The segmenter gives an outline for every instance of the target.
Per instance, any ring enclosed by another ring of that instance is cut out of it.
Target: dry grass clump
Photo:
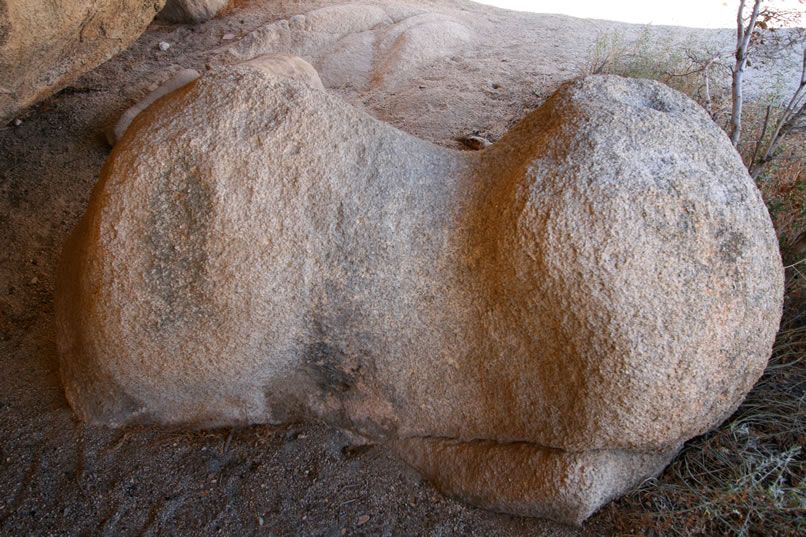
[[[806,536],[806,131],[796,130],[781,143],[771,161],[765,163],[755,179],[769,210],[778,238],[786,268],[786,288],[784,314],[768,367],[762,377],[736,412],[719,428],[687,443],[678,457],[658,478],[648,480],[609,508],[610,518],[620,535],[665,536]],[[625,44],[616,35],[601,36],[586,70],[659,80],[689,95],[700,103],[720,126],[727,128],[730,111],[730,80],[707,52],[695,53],[666,51],[660,58],[646,46],[646,40]],[[764,124],[775,125],[781,99],[771,97],[766,103],[744,103],[744,135],[738,148],[748,166],[766,143]]]
[[[778,236],[782,255],[786,264],[795,263],[806,258],[806,131],[800,130],[784,139],[770,162],[762,168],[755,180],[765,200]],[[745,163],[749,164],[756,149],[758,134],[763,131],[762,123],[766,116],[765,107],[757,103],[750,103],[746,108],[745,116],[747,123],[745,141],[740,144],[739,148],[745,159]],[[798,265],[800,273],[806,274],[806,266]]]

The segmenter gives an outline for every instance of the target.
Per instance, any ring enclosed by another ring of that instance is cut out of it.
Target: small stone
[[[161,51],[167,51],[170,47],[171,46],[170,43],[166,42],[160,42],[158,46]]]
[[[492,145],[490,141],[485,138],[479,136],[473,135],[460,138],[457,140],[459,141],[469,148],[475,150],[481,150],[486,148]]]
[[[168,0],[158,16],[159,19],[177,23],[198,24],[211,19],[221,10],[229,4],[228,0]]]
[[[23,123],[22,120],[18,119],[15,119],[13,123],[15,127],[16,126],[20,126]]]
[[[262,516],[258,516],[258,522],[260,526],[263,526],[264,524],[264,518]]]
[[[227,33],[222,36],[222,40],[226,41],[235,39],[235,35],[231,33]]]
[[[358,518],[357,525],[359,526],[363,525],[369,521],[370,517],[367,515],[362,515]]]
[[[30,284],[34,285],[38,283],[38,281],[39,281],[37,277],[34,277],[30,280]]]

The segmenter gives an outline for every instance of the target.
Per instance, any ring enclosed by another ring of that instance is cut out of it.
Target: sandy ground
[[[0,126],[0,361],[0,532],[4,535],[392,535],[579,536],[612,534],[607,508],[580,529],[478,510],[443,496],[382,446],[352,448],[340,432],[317,424],[190,432],[149,429],[116,430],[84,425],[74,418],[61,391],[53,329],[53,284],[62,244],[82,212],[109,150],[102,131],[172,70],[187,66],[203,71],[217,50],[267,23],[334,3],[319,1],[273,1],[265,4],[241,2],[222,17],[195,27],[155,22],[130,49],[78,80],[58,94],[26,111],[20,125]],[[450,53],[404,72],[393,73],[394,84],[355,85],[331,72],[330,80],[342,80],[329,88],[359,108],[407,132],[440,145],[461,149],[458,137],[475,133],[493,140],[538,105],[563,81],[580,74],[598,35],[616,28],[627,37],[640,35],[640,27],[554,16],[512,13],[457,0],[404,2],[404,7],[445,14],[472,30],[471,37]],[[664,43],[726,36],[659,27]],[[324,69],[333,43],[307,47],[307,60]],[[159,49],[160,41],[172,44],[166,52]]]

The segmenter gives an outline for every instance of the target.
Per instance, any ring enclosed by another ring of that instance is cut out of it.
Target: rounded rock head
[[[489,154],[490,169],[502,169],[502,162],[519,162],[498,176],[490,207],[504,207],[494,215],[499,243],[494,264],[500,302],[513,303],[532,314],[519,316],[516,330],[532,334],[534,348],[541,348],[540,362],[552,364],[544,379],[553,378],[552,404],[560,408],[565,425],[543,435],[547,444],[575,448],[663,449],[709,430],[732,413],[764,370],[780,320],[783,294],[783,272],[776,236],[761,195],[726,136],[694,101],[658,82],[610,77],[591,77],[563,86],[550,100],[496,144],[501,150]]]

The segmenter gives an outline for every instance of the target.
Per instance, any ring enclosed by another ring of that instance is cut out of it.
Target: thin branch
[[[750,166],[751,170],[750,175],[755,178],[754,171],[757,175],[757,171],[760,167],[757,162],[757,158],[761,145],[766,133],[770,116],[772,106],[768,105],[766,109],[765,119],[764,120],[762,130],[758,140],[755,146],[754,151],[750,160]]]
[[[788,103],[780,120],[771,138],[762,162],[765,162],[771,159],[781,140],[795,125],[795,121],[800,117],[806,115],[806,103],[797,108],[803,96],[806,95],[806,47],[803,51],[802,69],[799,86]]]
[[[714,115],[712,107],[712,101],[710,88],[710,84],[709,69],[714,62],[718,60],[720,56],[716,56],[707,63],[703,69],[703,73],[705,89],[705,95],[707,110],[710,116],[714,119]]]

